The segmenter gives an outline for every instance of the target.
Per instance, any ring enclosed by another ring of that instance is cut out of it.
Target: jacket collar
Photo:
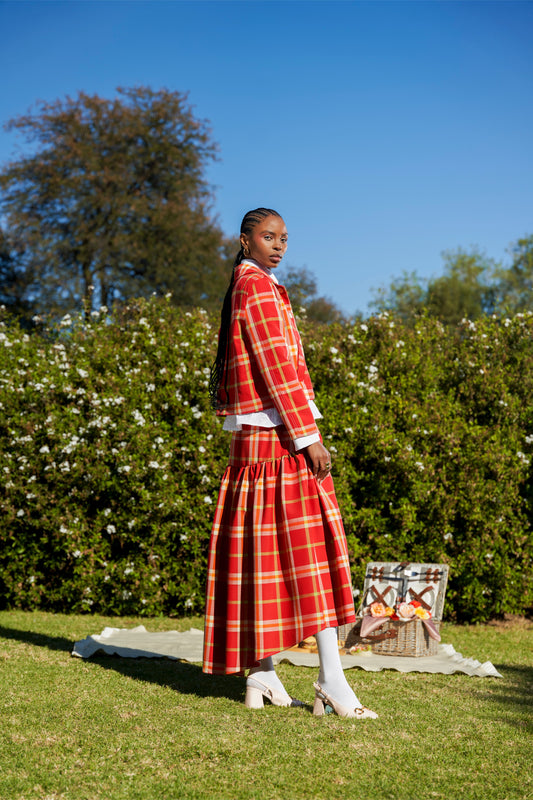
[[[264,267],[254,260],[255,259],[245,258],[238,266],[239,269],[248,270],[250,269],[256,272],[260,272],[268,276],[274,283],[279,284],[279,281],[272,270],[267,267]]]

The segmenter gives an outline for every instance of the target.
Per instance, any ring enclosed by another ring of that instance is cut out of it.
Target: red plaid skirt
[[[319,484],[308,467],[304,454],[291,452],[292,443],[283,426],[269,429],[245,428],[232,436],[229,464],[223,477],[211,536],[208,567],[203,671],[216,674],[233,673],[253,666],[257,660],[284,650],[322,629],[355,621],[348,553],[344,531],[331,476]]]

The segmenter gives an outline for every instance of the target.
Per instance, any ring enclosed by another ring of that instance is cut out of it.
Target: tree
[[[16,268],[27,283],[39,288],[30,298],[35,309],[59,313],[94,304],[110,306],[115,300],[158,292],[172,292],[176,304],[218,306],[228,280],[226,240],[210,214],[211,194],[203,173],[207,162],[216,158],[217,146],[212,142],[207,122],[195,118],[184,93],[140,87],[117,89],[117,95],[112,101],[80,92],[77,97],[38,105],[38,113],[21,116],[10,121],[5,128],[20,132],[33,146],[31,153],[6,165],[0,174],[1,203],[9,238],[20,243]]]
[[[31,301],[32,291],[32,277],[29,269],[23,268],[24,253],[4,230],[0,227],[0,305],[11,314],[19,318],[25,325],[29,325],[32,314],[32,305]]]
[[[497,289],[497,296],[500,313],[515,313],[533,310],[533,234],[520,239],[512,246],[511,251],[513,259],[510,267],[501,270],[499,283]]]
[[[344,317],[340,309],[329,298],[317,295],[317,282],[313,273],[305,267],[299,268],[288,266],[282,272],[279,277],[289,294],[292,307],[296,312],[300,308],[304,308],[307,316],[311,320],[322,323],[329,323],[343,321]]]
[[[401,279],[394,281],[388,289],[381,289],[376,292],[377,297],[371,304],[376,310],[393,312],[409,324],[418,316],[424,314],[437,318],[445,324],[452,325],[456,324],[464,318],[473,319],[496,310],[498,292],[496,283],[499,267],[493,260],[476,250],[469,252],[459,249],[455,251],[446,251],[443,255],[445,264],[443,275],[427,280],[420,277],[416,272],[405,273]]]

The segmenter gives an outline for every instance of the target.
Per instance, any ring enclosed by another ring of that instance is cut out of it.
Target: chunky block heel
[[[284,707],[301,707],[305,704],[293,698],[287,694],[279,691],[258,680],[253,677],[248,677],[246,686],[245,707],[252,709],[259,709],[264,707],[264,698],[266,698],[274,705]]]

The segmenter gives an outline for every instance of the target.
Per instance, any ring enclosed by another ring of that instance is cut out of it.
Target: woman
[[[229,463],[222,480],[210,544],[207,587],[204,656],[204,672],[220,674],[249,670],[245,703],[249,707],[262,708],[264,696],[277,706],[302,705],[291,699],[274,670],[272,656],[311,635],[316,635],[321,669],[315,688],[314,714],[323,714],[326,703],[339,715],[362,719],[378,716],[362,706],[344,676],[338,650],[336,626],[355,621],[347,547],[330,471],[330,456],[321,439],[315,420],[321,416],[315,405],[313,389],[286,290],[278,282],[273,272],[287,250],[287,231],[281,215],[270,209],[259,208],[247,213],[242,221],[239,251],[222,311],[218,350],[211,377],[210,392],[217,414],[225,417],[224,429],[232,431]]]

